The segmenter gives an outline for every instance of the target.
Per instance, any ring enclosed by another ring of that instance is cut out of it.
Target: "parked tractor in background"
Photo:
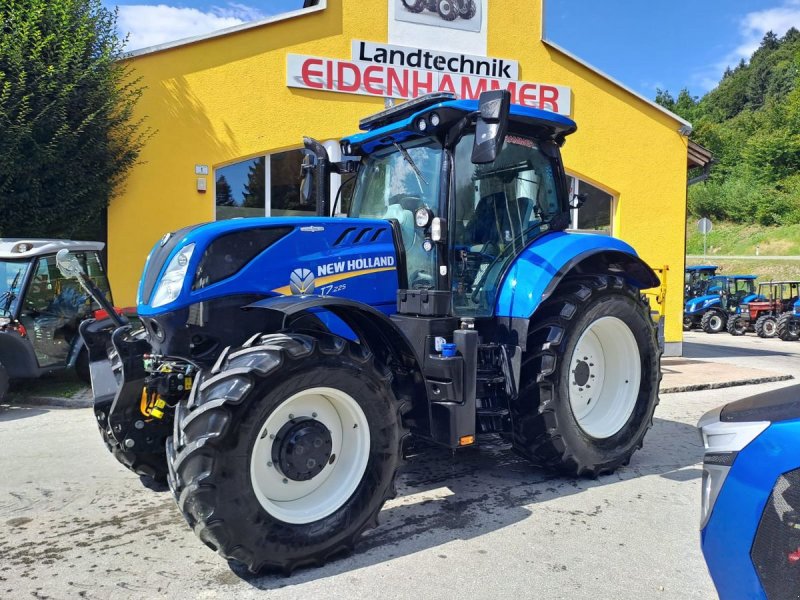
[[[763,298],[740,304],[735,313],[728,318],[727,331],[735,336],[744,335],[745,332],[752,330],[761,338],[771,338],[777,336],[777,323],[780,316],[787,311],[791,312],[800,297],[800,282],[796,281],[762,283],[758,284],[758,297]]]
[[[732,275],[730,276],[714,276],[707,280],[705,293],[686,302],[684,312],[683,330],[687,331],[698,326],[706,333],[718,333],[726,330],[728,320],[740,305],[762,298],[755,291],[756,275]]]
[[[111,300],[110,289],[100,255],[103,243],[46,239],[0,239],[0,401],[5,396],[10,380],[37,378],[44,374],[74,367],[79,377],[88,383],[90,379],[88,355],[78,332],[80,322],[93,314],[97,306],[86,292],[74,281],[63,277],[56,266],[56,255],[59,250],[69,250],[104,296]]]
[[[303,198],[316,197],[318,217],[242,219],[190,226],[164,236],[148,256],[138,294],[143,332],[133,332],[124,323],[86,322],[80,328],[90,353],[96,418],[103,437],[123,464],[137,473],[167,478],[181,512],[204,544],[255,572],[320,564],[353,546],[366,528],[375,527],[382,504],[393,495],[407,434],[455,450],[477,444],[484,434],[502,434],[519,454],[539,466],[575,476],[598,477],[628,463],[650,427],[658,397],[661,351],[643,290],[659,285],[658,277],[627,243],[611,237],[565,232],[578,200],[570,197],[559,148],[577,125],[565,116],[511,104],[508,91],[491,91],[474,102],[439,93],[410,101],[361,121],[362,133],[341,140],[343,161],[331,164],[323,144],[306,137]],[[330,218],[330,173],[355,174],[348,218]],[[64,252],[61,264],[91,289],[79,266]]]
[[[784,312],[778,319],[776,326],[777,335],[781,340],[788,341],[798,341],[800,338],[800,299],[792,305],[792,309]]]
[[[715,275],[719,267],[712,265],[698,265],[694,266],[687,266],[685,270],[685,301],[705,294],[708,288],[708,280]]]

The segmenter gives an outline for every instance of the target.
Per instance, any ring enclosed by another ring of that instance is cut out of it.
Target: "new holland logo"
[[[292,294],[299,295],[313,294],[315,289],[315,276],[310,270],[303,268],[300,268],[293,270],[290,276],[290,284],[289,286]]]

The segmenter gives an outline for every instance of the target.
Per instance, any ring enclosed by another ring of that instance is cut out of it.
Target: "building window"
[[[303,156],[300,150],[290,150],[239,162],[215,169],[215,189],[216,221],[241,217],[290,216],[311,216],[315,214],[316,208],[313,203],[303,204],[300,197],[300,167]]]
[[[266,157],[259,157],[216,169],[215,201],[216,205],[216,220],[221,220],[242,217],[265,217],[266,198],[265,189],[265,167]]]
[[[580,209],[571,211],[571,229],[602,232],[612,235],[612,226],[614,206],[614,197],[606,192],[583,180],[569,176],[570,198],[575,194],[584,194],[588,197]]]

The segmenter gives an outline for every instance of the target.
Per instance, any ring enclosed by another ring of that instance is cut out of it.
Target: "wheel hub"
[[[585,386],[588,382],[591,375],[591,369],[586,361],[579,360],[573,372],[575,379],[575,384],[581,387]]]
[[[293,418],[285,424],[276,435],[272,449],[272,461],[287,478],[296,481],[308,481],[320,473],[329,462],[332,451],[332,440],[331,433],[323,423],[312,418],[306,417]]]

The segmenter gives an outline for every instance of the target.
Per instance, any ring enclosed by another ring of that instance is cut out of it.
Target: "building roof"
[[[714,157],[710,150],[707,149],[693,141],[690,140],[688,145],[687,162],[688,168],[705,167],[714,161]]]
[[[103,249],[105,244],[101,242],[52,239],[8,238],[0,238],[0,259],[27,259],[56,253],[60,250],[65,248],[72,252],[89,251],[99,251]]]

